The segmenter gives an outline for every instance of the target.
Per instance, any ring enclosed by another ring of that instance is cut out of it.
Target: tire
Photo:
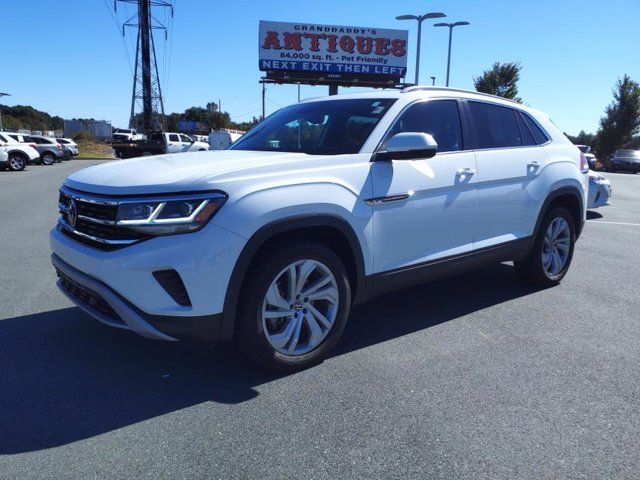
[[[529,255],[523,260],[514,262],[516,272],[524,281],[545,287],[553,286],[559,284],[566,274],[570,266],[572,260],[576,239],[574,219],[568,210],[563,207],[555,207],[546,213]],[[558,236],[554,238],[554,227],[561,228],[558,232]],[[553,255],[554,249],[558,256]]]
[[[56,159],[55,155],[49,152],[45,152],[42,156],[42,163],[47,166],[51,165],[55,163]]]
[[[347,271],[338,256],[324,245],[310,241],[289,242],[265,252],[260,260],[248,271],[240,298],[238,319],[235,338],[241,349],[252,360],[269,369],[284,372],[296,371],[319,363],[338,342],[347,323],[351,305],[351,291]],[[289,285],[293,266],[297,279],[302,279],[304,270],[310,272],[300,289],[293,288],[299,298],[291,296]],[[305,290],[312,292],[310,286],[320,284],[324,281],[328,282],[306,298]],[[328,297],[313,300],[312,295]],[[279,304],[280,308],[273,306]]]
[[[21,171],[25,169],[27,164],[27,160],[24,155],[17,153],[12,152],[9,156],[8,161],[8,166],[9,170],[14,171]]]

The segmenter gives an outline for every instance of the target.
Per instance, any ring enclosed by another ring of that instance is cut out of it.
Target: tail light
[[[585,174],[589,172],[589,167],[587,159],[584,153],[580,152],[580,168],[581,172]]]
[[[30,144],[29,145],[29,146],[35,149],[37,146],[36,144],[32,143]]]

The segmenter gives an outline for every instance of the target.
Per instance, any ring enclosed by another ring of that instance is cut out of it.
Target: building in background
[[[77,133],[85,131],[93,135],[97,139],[104,140],[108,140],[112,139],[112,127],[111,122],[104,120],[64,120],[64,137],[70,138]]]

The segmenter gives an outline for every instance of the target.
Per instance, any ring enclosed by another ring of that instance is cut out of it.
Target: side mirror
[[[379,151],[374,154],[373,161],[408,160],[432,158],[437,153],[438,147],[437,143],[431,135],[420,132],[407,132],[394,135],[385,145],[385,150]]]

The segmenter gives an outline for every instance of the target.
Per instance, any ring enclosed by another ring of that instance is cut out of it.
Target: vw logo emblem
[[[70,226],[75,227],[76,224],[78,219],[78,215],[77,206],[75,200],[76,199],[71,199],[70,203],[69,204],[67,215],[67,220]]]

